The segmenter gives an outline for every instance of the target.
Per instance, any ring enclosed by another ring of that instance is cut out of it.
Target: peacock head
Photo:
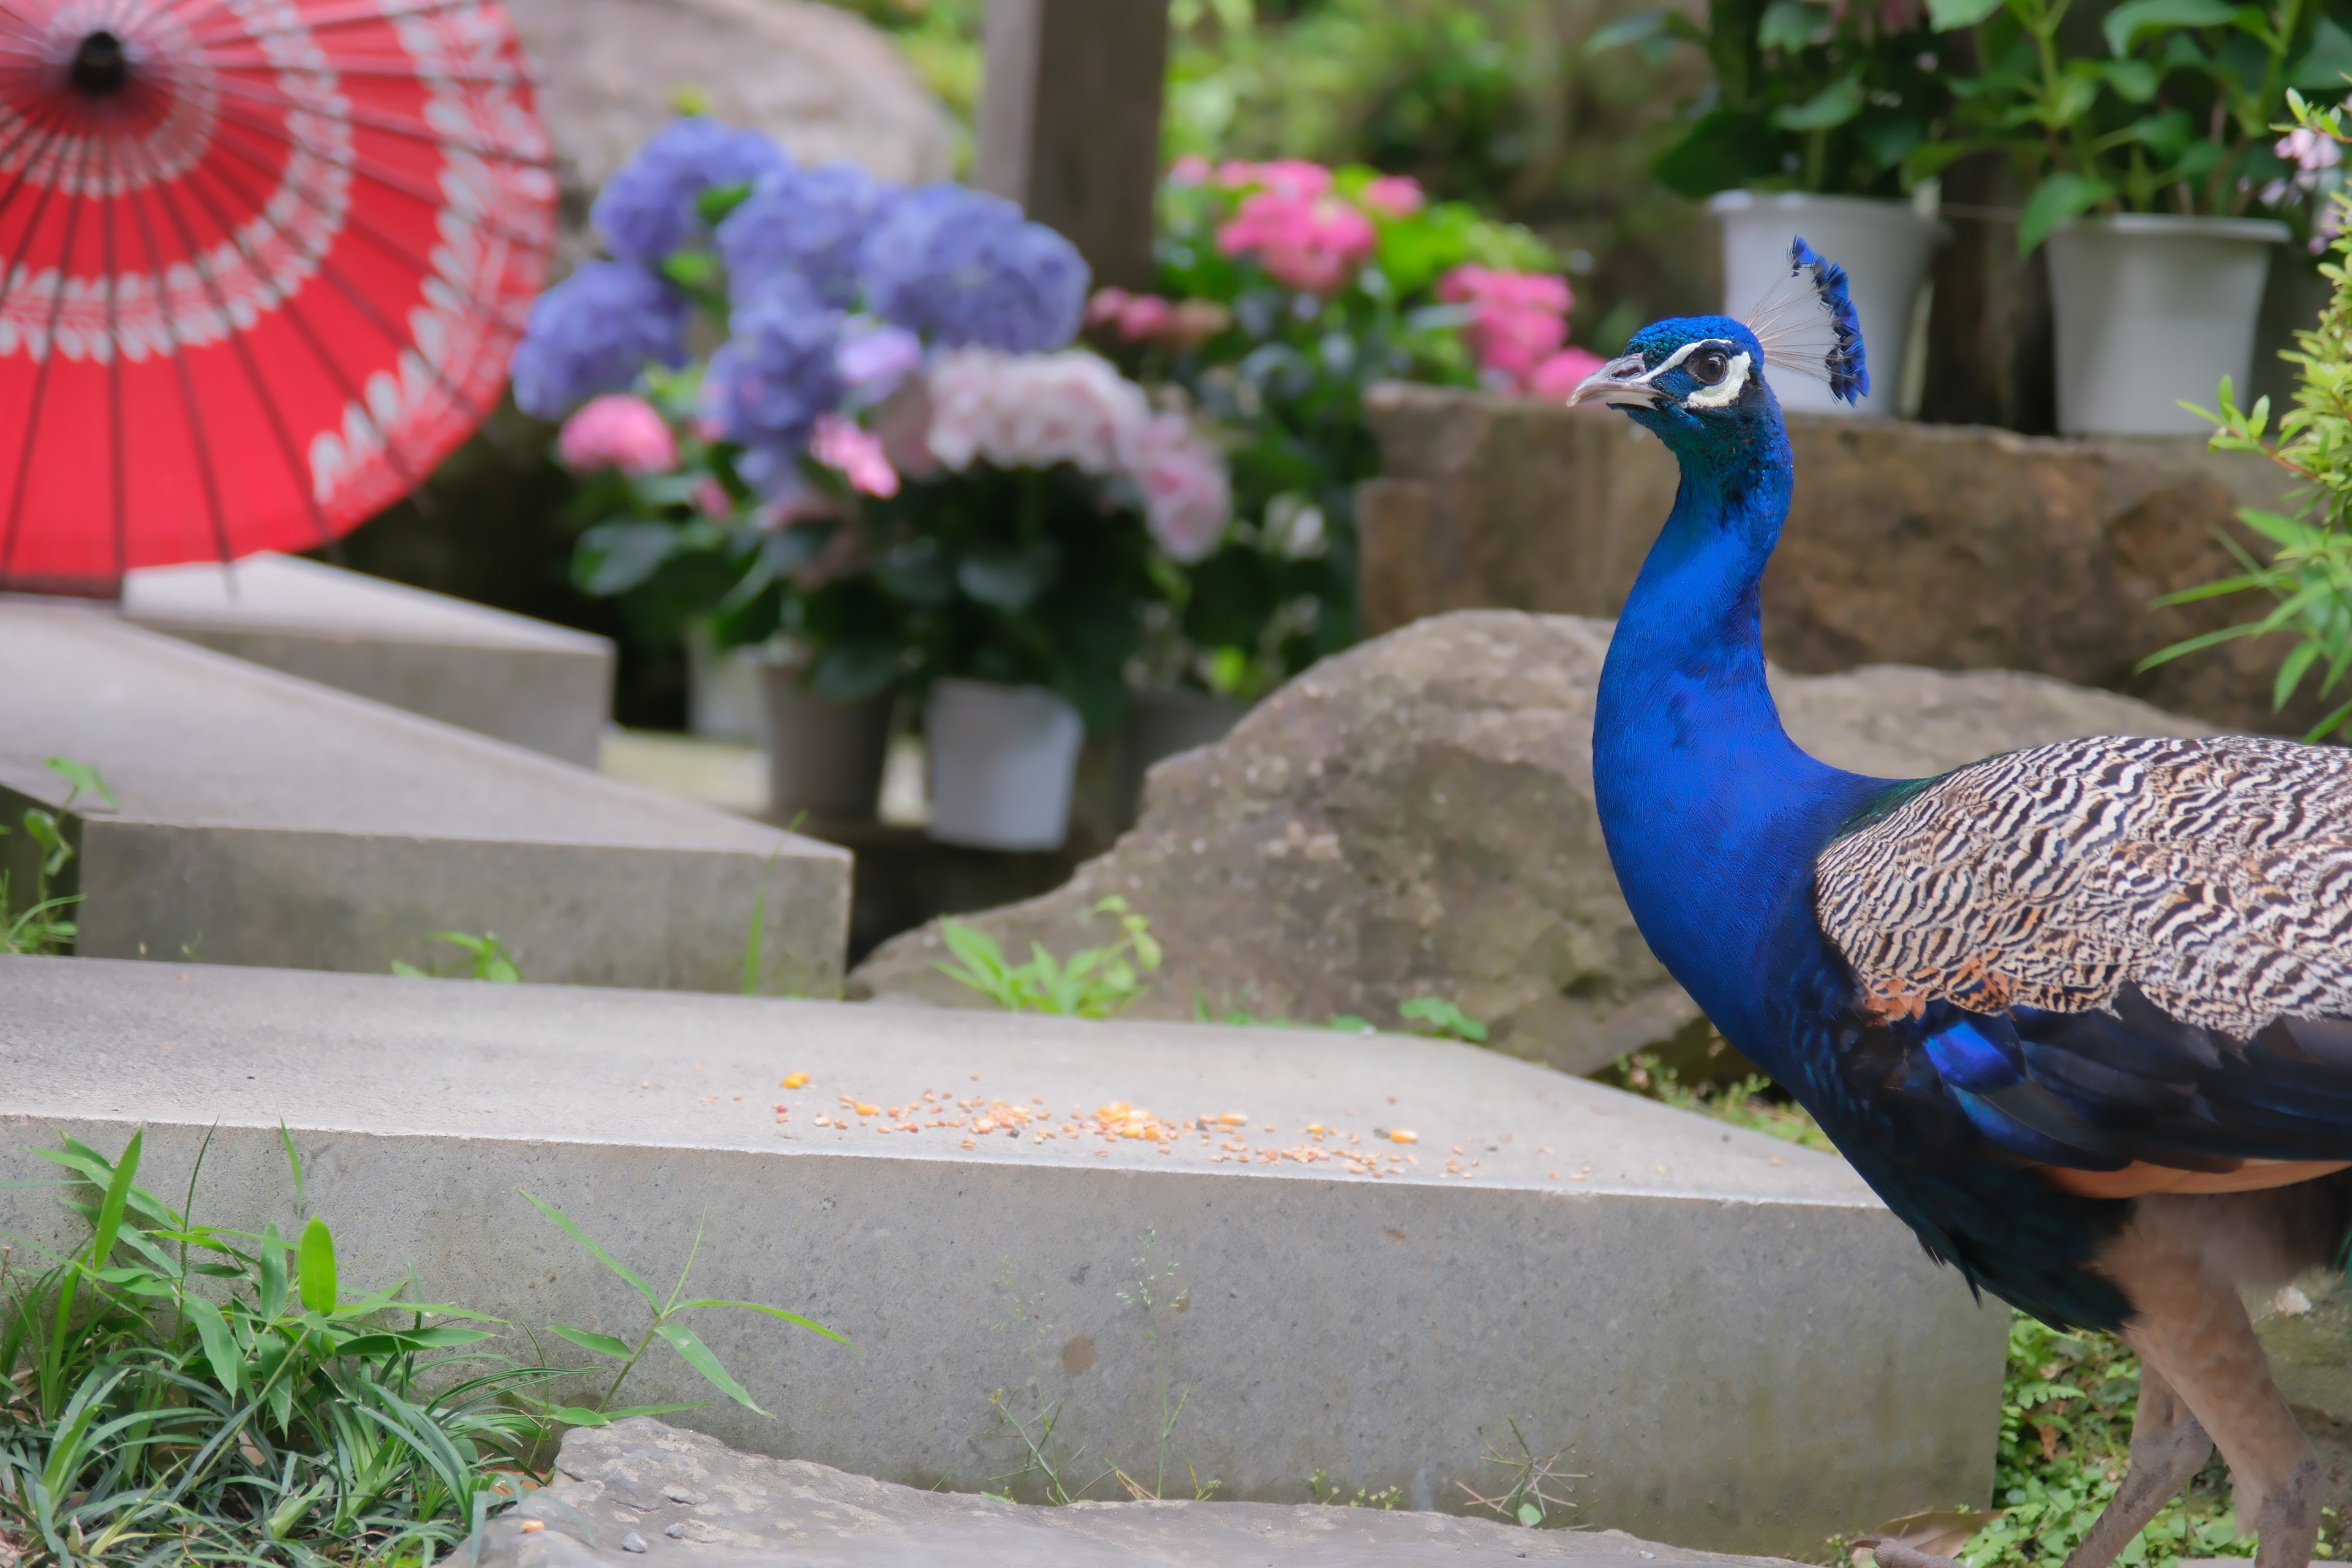
[[[1761,439],[1779,426],[1779,405],[1763,374],[1767,364],[1826,379],[1834,395],[1854,403],[1870,389],[1863,341],[1843,268],[1821,257],[1800,237],[1791,245],[1790,273],[1746,323],[1722,315],[1663,320],[1643,329],[1629,342],[1626,353],[1581,382],[1566,400],[1571,405],[1591,403],[1621,407],[1682,457],[1692,457]]]

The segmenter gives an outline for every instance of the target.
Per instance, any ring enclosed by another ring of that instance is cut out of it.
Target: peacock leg
[[[2213,1450],[2212,1442],[2178,1392],[2168,1384],[2153,1363],[2144,1361],[2127,1472],[2110,1504],[2065,1562],[2064,1568],[2105,1568],[2195,1476]]]
[[[2239,1527],[2260,1536],[2255,1568],[2308,1568],[2319,1530],[2323,1479],[2312,1449],[2272,1377],[2269,1363],[2233,1282],[2209,1265],[2210,1254],[2191,1225],[2174,1223],[2175,1209],[2158,1200],[2143,1200],[2140,1211],[2099,1258],[2100,1267],[2124,1288],[2135,1312],[2122,1337],[2178,1395],[2228,1462],[2236,1493]]]

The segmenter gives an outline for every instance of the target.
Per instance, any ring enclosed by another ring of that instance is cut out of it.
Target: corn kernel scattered
[[[796,1071],[787,1075],[781,1080],[781,1086],[789,1089],[796,1089],[806,1086],[811,1080],[808,1073]]]
[[[1402,1129],[1393,1129],[1387,1134],[1393,1142],[1409,1144],[1417,1142],[1417,1134],[1410,1131]]]
[[[862,1117],[878,1115],[879,1108],[873,1104],[863,1102],[857,1102],[854,1108],[856,1114]]]
[[[1246,1112],[1229,1111],[1219,1116],[1217,1120],[1221,1124],[1228,1126],[1244,1126],[1250,1121]]]
[[[521,1533],[530,1533],[543,1531],[545,1527],[544,1521],[532,1519],[521,1521],[520,1528]]]
[[[1098,1108],[1097,1116],[1105,1120],[1118,1120],[1124,1118],[1130,1109],[1127,1101],[1112,1101]]]

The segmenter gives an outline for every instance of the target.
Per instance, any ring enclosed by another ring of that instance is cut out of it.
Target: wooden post
[[[980,114],[976,184],[1021,204],[1027,215],[1070,237],[1093,268],[1096,284],[1148,289],[1153,275],[1151,247],[1168,37],[1168,0],[988,0],[984,29],[985,79]]]

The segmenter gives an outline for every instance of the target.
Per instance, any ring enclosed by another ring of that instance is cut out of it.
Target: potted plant
[[[1113,731],[1129,709],[1128,665],[1143,644],[1143,606],[1159,596],[1152,559],[1189,560],[1225,532],[1231,504],[1224,458],[1181,407],[1159,407],[1105,360],[1084,351],[1024,355],[975,347],[940,355],[879,419],[881,451],[904,479],[896,495],[870,505],[875,580],[903,606],[922,687],[934,838],[1003,849],[1056,849],[1067,833],[1073,782],[1083,733]]]
[[[1162,595],[1149,606],[1130,724],[1120,742],[1118,794],[1130,803],[1152,762],[1218,738],[1256,698],[1319,658],[1357,641],[1354,487],[1380,472],[1380,450],[1361,408],[1364,391],[1378,380],[1410,380],[1528,395],[1561,395],[1600,361],[1567,342],[1571,293],[1549,247],[1524,229],[1486,221],[1465,204],[1429,202],[1414,181],[1357,165],[1334,169],[1302,161],[1210,163],[1193,156],[1174,164],[1162,185],[1156,290],[1102,290],[1088,307],[1090,341],[1146,384],[1178,389],[1229,434],[1234,525],[1213,535],[1163,538],[1152,568]]]
[[[1914,174],[1930,174],[1969,153],[1994,150],[2010,155],[2032,183],[2018,223],[2021,255],[2046,244],[2056,331],[2058,420],[2067,435],[2193,433],[2203,424],[2180,404],[2204,400],[2223,375],[2246,383],[2272,249],[2309,223],[2316,167],[2301,167],[2273,128],[2285,115],[2292,89],[2341,90],[2352,60],[2352,36],[2310,0],[2226,5],[2217,0],[2127,0],[2106,14],[2097,33],[2104,49],[2088,58],[2068,53],[2062,32],[2069,0],[1928,0],[1937,29],[1969,33],[1978,71],[1953,82],[1956,104],[1949,132],[1909,159]]]
[[[1087,268],[1068,243],[999,199],[949,184],[903,191],[845,164],[802,169],[761,134],[687,116],[656,133],[607,184],[591,214],[611,258],[585,264],[538,301],[514,362],[518,402],[530,413],[568,419],[558,451],[583,479],[575,574],[588,592],[624,595],[633,617],[659,630],[699,623],[718,648],[760,648],[765,655],[773,807],[780,813],[870,816],[878,791],[894,692],[922,669],[916,605],[884,584],[874,509],[899,497],[900,480],[868,427],[896,393],[920,385],[926,359],[976,345],[1019,356],[1057,348],[1076,335],[1087,292]],[[699,314],[715,349],[689,355],[688,321]]]
[[[1790,377],[1774,386],[1784,406],[1816,413],[1893,415],[1901,395],[1916,303],[1944,229],[1909,200],[1906,160],[1931,136],[1949,100],[1941,79],[1943,47],[1916,0],[1877,0],[1835,5],[1799,0],[1709,0],[1704,26],[1675,10],[1647,12],[1602,26],[1586,47],[1596,51],[1633,46],[1658,51],[1681,39],[1700,47],[1713,69],[1708,93],[1690,109],[1687,127],[1653,166],[1658,180],[1679,195],[1706,201],[1722,226],[1725,312],[1748,318],[1787,280],[1790,240],[1799,236],[1844,265],[1871,362],[1869,393],[1850,405],[1811,378]]]

